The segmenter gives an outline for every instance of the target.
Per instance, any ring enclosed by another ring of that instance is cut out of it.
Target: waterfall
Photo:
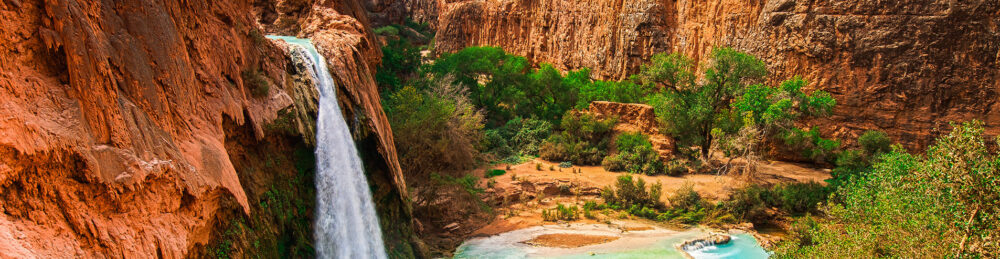
[[[327,68],[325,60],[318,52],[310,40],[281,36],[267,36],[270,38],[283,40],[293,47],[293,58],[302,57],[304,62],[310,66],[310,71],[320,95],[316,139],[316,147],[317,171],[315,180],[317,195],[314,232],[314,244],[318,258],[387,258],[381,231],[362,163],[346,122],[343,117],[337,100],[334,82]]]

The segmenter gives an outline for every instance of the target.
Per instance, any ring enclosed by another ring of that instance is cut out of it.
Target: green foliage
[[[644,101],[646,97],[654,92],[654,88],[635,83],[633,80],[615,81],[591,81],[589,78],[589,70],[582,69],[571,73],[567,76],[567,80],[575,77],[584,78],[586,80],[572,80],[568,82],[573,89],[579,89],[579,99],[576,105],[576,109],[586,109],[592,101],[605,101],[627,103],[640,103]]]
[[[771,208],[777,208],[793,215],[799,215],[810,212],[815,212],[818,204],[826,200],[829,193],[828,188],[818,183],[810,182],[806,183],[792,183],[776,185],[770,188],[758,185],[754,185],[734,190],[728,199],[722,202],[721,206],[728,212],[740,220],[751,222],[757,224],[766,222],[773,217],[766,209]]]
[[[840,142],[835,140],[827,139],[822,138],[817,127],[813,127],[808,131],[804,131],[798,128],[793,128],[787,131],[781,136],[786,146],[793,151],[797,151],[801,156],[819,163],[826,163],[833,162],[832,160],[836,158],[835,153],[840,146]]]
[[[378,35],[383,36],[398,36],[399,34],[399,29],[394,26],[390,25],[388,26],[384,26],[373,29],[373,32]]]
[[[685,183],[682,187],[678,189],[675,193],[668,198],[671,207],[675,209],[685,210],[689,211],[692,210],[696,210],[705,207],[701,196],[697,192],[693,190],[693,185],[690,183]]]
[[[784,211],[794,215],[800,215],[804,213],[815,211],[818,204],[826,200],[829,193],[828,188],[816,182],[810,182],[806,183],[799,183],[783,184],[776,186],[773,190],[777,202]]]
[[[485,139],[484,147],[486,151],[498,158],[506,158],[512,156],[536,156],[543,140],[550,135],[553,127],[550,122],[531,118],[527,119],[516,117],[500,127],[491,129],[485,131]]]
[[[573,221],[579,219],[579,207],[575,206],[565,206],[559,202],[556,207],[557,208],[543,210],[542,213],[543,220],[548,221]]]
[[[816,222],[799,223],[787,241],[782,243],[776,251],[779,257],[804,257],[819,258],[858,257],[933,258],[950,257],[995,258],[1000,250],[1000,208],[996,203],[1000,195],[1000,155],[987,149],[983,136],[982,122],[975,121],[954,126],[952,133],[942,137],[923,155],[911,155],[898,148],[881,156],[871,170],[851,179],[836,191],[835,196],[839,202],[831,203],[823,209],[830,218]]]
[[[640,133],[625,133],[618,136],[615,143],[617,147],[618,153],[614,155],[605,157],[601,164],[607,171],[625,171],[631,173],[654,175],[662,174],[666,173],[665,166],[659,159],[659,155],[653,148],[647,135]]]
[[[863,152],[864,152],[870,156],[873,155],[890,152],[892,143],[888,136],[885,132],[879,131],[874,131],[870,130],[861,135],[858,139],[858,143],[861,147]]]
[[[504,170],[497,169],[493,169],[491,170],[487,170],[486,174],[485,175],[486,178],[490,178],[503,175],[507,172]]]
[[[681,54],[674,53],[670,54],[662,53],[654,55],[649,63],[645,64],[640,67],[640,73],[636,76],[636,80],[647,87],[656,89],[663,88],[673,89],[675,91],[680,91],[693,85],[696,78],[693,72],[695,67],[695,62],[689,58]]]
[[[649,97],[649,103],[654,106],[659,121],[663,127],[663,131],[677,139],[678,149],[699,148],[703,159],[707,159],[714,140],[721,140],[740,145],[723,145],[719,148],[734,148],[740,151],[724,150],[727,156],[737,155],[744,156],[751,155],[767,145],[759,145],[770,137],[788,135],[783,133],[792,127],[792,122],[802,116],[828,116],[836,102],[828,94],[820,90],[808,95],[801,90],[808,82],[797,76],[783,82],[777,88],[755,83],[762,80],[766,73],[765,65],[762,61],[750,55],[727,48],[715,48],[706,66],[703,83],[695,82],[693,61],[678,54],[657,54],[650,63],[644,66],[637,78],[647,86],[657,85],[664,89],[662,93]],[[834,148],[838,143],[824,140],[813,144],[819,145],[821,149]],[[746,132],[746,127],[754,130]]]
[[[468,47],[458,52],[444,54],[428,68],[429,74],[439,79],[450,75],[452,82],[468,89],[473,105],[484,108],[489,125],[501,125],[516,117],[528,118],[533,117],[552,122],[558,121],[560,116],[577,105],[579,89],[588,84],[592,83],[589,77],[589,70],[569,71],[566,76],[549,64],[541,63],[537,69],[533,69],[524,57],[509,54],[497,47]]]
[[[851,149],[840,152],[837,156],[835,163],[836,166],[831,173],[832,178],[827,181],[835,188],[847,183],[853,177],[857,177],[868,171],[872,170],[872,164],[875,163],[880,155],[891,151],[891,142],[886,133],[879,131],[867,131],[857,139],[860,149]]]
[[[386,45],[381,47],[382,55],[382,62],[376,71],[375,78],[377,85],[384,91],[394,91],[402,88],[406,80],[415,76],[420,66],[420,58],[419,48],[411,45],[409,41],[405,39],[394,39],[388,41]],[[388,30],[398,32],[394,26],[386,26],[379,29]],[[375,33],[378,33],[378,28]]]
[[[765,187],[757,185],[753,185],[735,190],[733,192],[727,200],[722,203],[724,208],[738,219],[754,223],[763,223],[771,218],[766,209],[778,203],[773,191]]]
[[[561,132],[552,135],[542,143],[539,154],[542,158],[551,161],[568,161],[580,165],[595,165],[601,162],[606,155],[612,132],[616,119],[612,118],[599,119],[589,114],[576,111],[569,111],[564,115],[560,124]]]
[[[660,183],[652,184],[647,188],[644,180],[640,177],[633,178],[633,175],[626,174],[618,177],[614,188],[606,187],[602,191],[602,197],[606,203],[612,206],[620,208],[630,208],[634,206],[654,208],[664,208],[663,203],[659,200],[662,190],[662,186]]]
[[[482,141],[482,116],[468,102],[464,93],[445,83],[432,85],[432,89],[421,91],[408,86],[393,93],[383,100],[383,106],[392,129],[401,167],[408,172],[408,177],[424,178],[431,172],[468,169],[474,166],[479,156],[478,146]]]
[[[262,72],[258,69],[245,69],[241,74],[241,75],[245,88],[250,90],[250,93],[255,97],[266,97],[268,93],[270,87],[268,82],[262,74]]]

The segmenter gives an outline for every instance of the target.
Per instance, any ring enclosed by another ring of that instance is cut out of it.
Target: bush
[[[858,138],[858,142],[862,149],[867,155],[871,156],[883,153],[891,152],[891,141],[886,133],[881,131],[875,131],[869,130],[862,135]]]
[[[579,99],[576,105],[576,109],[584,109],[588,108],[589,104],[594,101],[605,101],[627,103],[642,103],[647,96],[653,92],[653,88],[634,83],[633,80],[618,81],[589,81],[589,70],[586,70],[588,80],[580,84],[579,91]]]
[[[738,189],[733,191],[728,199],[722,203],[723,208],[738,219],[755,223],[762,223],[771,218],[767,212],[767,208],[771,207],[778,203],[777,198],[772,190],[762,186],[756,185]]]
[[[779,199],[781,208],[786,211],[794,215],[815,211],[819,203],[826,200],[829,192],[825,186],[815,182],[809,182],[807,183],[794,183],[778,185],[774,190],[774,195]]]
[[[477,110],[469,105],[463,93],[448,84],[436,84],[430,89],[421,91],[409,86],[393,93],[383,100],[383,106],[392,129],[401,167],[408,173],[407,177],[423,178],[432,172],[438,172],[470,169],[475,166],[480,157],[477,146],[482,142],[482,117]]]
[[[561,220],[566,221],[571,221],[579,219],[579,208],[576,206],[565,206],[561,203],[555,208],[550,210],[548,209],[542,211],[543,220],[548,221],[557,221]]]
[[[677,190],[675,194],[669,197],[668,198],[671,208],[686,211],[690,211],[699,209],[705,206],[704,202],[701,197],[697,192],[693,190],[693,184],[689,183],[685,183],[682,187]]]
[[[418,47],[411,46],[410,42],[404,39],[395,39],[387,42],[387,44],[381,48],[383,58],[381,63],[376,71],[375,78],[377,84],[382,91],[397,91],[403,87],[405,80],[415,77],[418,69],[421,63],[421,59]],[[398,33],[397,28],[390,26],[380,27],[382,33],[390,33],[394,35]],[[377,28],[376,33],[381,33]]]
[[[618,154],[611,156],[607,156],[602,162],[602,166],[609,171],[626,171],[632,173],[651,175],[665,174],[665,167],[659,158],[659,154],[654,150],[646,135],[641,133],[626,133],[619,135],[615,142],[618,150]]]
[[[507,172],[504,170],[497,169],[493,169],[491,170],[487,170],[486,174],[485,175],[486,178],[490,178],[503,175]]]
[[[610,205],[620,208],[630,208],[633,206],[655,208],[664,208],[663,203],[659,200],[662,190],[662,185],[658,183],[652,185],[647,188],[644,180],[639,177],[633,178],[633,176],[626,174],[618,177],[615,187],[605,187],[602,191],[602,198]]]
[[[858,176],[872,169],[872,165],[880,155],[891,151],[891,145],[887,135],[883,132],[877,131],[867,131],[857,139],[860,149],[851,149],[840,152],[837,156],[835,164],[836,166],[831,173],[832,177],[828,181],[833,188],[839,187],[849,181],[850,178]]]
[[[839,141],[821,138],[817,127],[812,127],[808,132],[797,128],[786,131],[782,137],[784,144],[792,150],[798,152],[803,157],[818,163],[831,163],[835,161],[836,157],[835,155],[840,145]]]
[[[1000,253],[1000,209],[996,202],[1000,197],[1000,155],[988,148],[983,138],[982,123],[976,121],[953,126],[953,132],[941,137],[922,155],[912,155],[898,148],[881,156],[870,171],[850,180],[835,192],[839,202],[828,203],[823,210],[829,217],[821,221],[796,224],[802,228],[792,232],[789,241],[781,243],[776,251],[778,257],[823,258],[861,257],[866,258],[882,257],[901,258],[997,258]]]
[[[542,142],[550,135],[553,127],[551,123],[547,121],[530,118],[524,119],[517,117],[507,122],[504,126],[493,129],[487,130],[484,146],[488,153],[492,154],[497,158],[505,158],[511,156],[533,156],[537,155]]]
[[[599,119],[590,114],[577,111],[569,111],[564,115],[560,125],[562,132],[554,134],[544,141],[540,150],[540,156],[544,159],[551,161],[568,161],[580,165],[598,165],[606,155],[613,127],[616,121],[612,118]]]

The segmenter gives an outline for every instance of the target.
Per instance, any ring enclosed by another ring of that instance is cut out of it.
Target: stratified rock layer
[[[864,129],[881,129],[889,132],[893,139],[913,148],[926,147],[939,132],[947,131],[948,121],[976,119],[986,121],[988,134],[1000,134],[1000,110],[997,106],[1000,71],[1000,2],[989,0],[959,1],[931,0],[903,0],[899,1],[853,0],[805,1],[785,0],[651,1],[546,0],[538,1],[456,1],[410,0],[406,3],[415,19],[431,22],[437,30],[436,51],[447,52],[473,45],[494,45],[536,61],[552,63],[563,70],[589,66],[599,78],[620,79],[637,71],[639,66],[653,54],[668,51],[683,53],[703,61],[713,46],[728,46],[757,55],[767,61],[771,71],[770,82],[776,83],[793,75],[803,75],[812,82],[808,88],[828,90],[839,100],[833,118],[817,121],[825,132],[844,139],[852,139]]]

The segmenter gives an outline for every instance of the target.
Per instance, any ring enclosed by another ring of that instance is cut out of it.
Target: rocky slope
[[[938,134],[948,128],[947,121],[977,119],[986,121],[988,134],[1000,134],[1000,110],[997,103],[1000,73],[1000,3],[992,0],[957,1],[935,0],[876,1],[872,0],[778,0],[652,1],[542,0],[457,1],[407,0],[408,11],[416,19],[430,22],[437,30],[436,51],[453,51],[469,45],[495,45],[538,62],[549,62],[562,69],[590,67],[597,77],[619,79],[636,71],[641,63],[655,53],[667,51],[681,52],[701,61],[714,46],[730,46],[766,59],[772,72],[771,81],[775,83],[792,75],[803,75],[812,82],[810,89],[822,89],[833,93],[839,102],[833,118],[819,121],[826,132],[849,140],[866,128],[887,130],[894,139],[914,148],[924,147]]]
[[[250,223],[251,237],[277,237],[287,233],[302,236],[309,220],[290,228],[285,215],[262,207],[273,202],[298,206],[292,217],[301,219],[311,205],[295,202],[309,199],[309,188],[287,184],[299,174],[310,180],[311,169],[297,166],[308,159],[292,154],[310,148],[309,109],[313,102],[279,46],[264,38],[256,22],[262,19],[248,1],[196,1],[146,0],[140,1],[0,0],[0,101],[0,212],[0,257],[32,258],[89,257],[137,258],[236,254],[259,244],[233,241],[226,228]],[[405,238],[409,229],[403,179],[396,160],[391,135],[381,110],[371,73],[379,58],[360,2],[354,1],[321,1],[307,4],[316,14],[294,22],[316,40],[337,76],[349,118],[356,118],[356,137],[363,149],[383,216],[403,223],[392,231]],[[395,255],[413,254],[413,248],[402,239]],[[268,193],[278,184],[277,190],[292,196],[279,199]],[[261,240],[278,248],[275,240]]]

